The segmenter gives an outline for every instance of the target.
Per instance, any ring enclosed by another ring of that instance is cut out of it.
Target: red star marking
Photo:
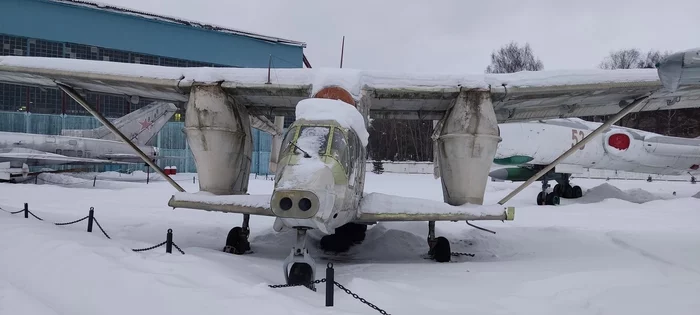
[[[141,130],[144,130],[152,126],[153,123],[149,121],[145,120],[141,122],[138,122],[141,124],[142,128]]]

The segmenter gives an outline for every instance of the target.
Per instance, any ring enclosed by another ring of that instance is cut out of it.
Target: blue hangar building
[[[310,67],[303,53],[306,43],[235,30],[217,26],[79,0],[0,0],[0,55],[68,58],[182,67],[249,67],[266,68],[271,62],[272,68],[293,68]],[[92,129],[100,126],[99,122],[60,90],[5,84],[0,84],[0,131],[46,134],[60,134],[62,129]],[[176,104],[180,109],[159,133],[152,144],[160,148],[163,155],[182,157],[158,162],[162,166],[176,166],[179,172],[195,172],[196,168],[184,134],[184,103]],[[86,96],[106,118],[117,118],[142,107],[153,101],[141,98],[136,104],[125,96],[91,93]],[[267,175],[272,136],[259,130],[253,129],[254,150],[251,172]],[[126,170],[142,169],[142,164],[126,168],[122,166],[106,166],[103,170]],[[285,127],[295,118],[286,116]]]

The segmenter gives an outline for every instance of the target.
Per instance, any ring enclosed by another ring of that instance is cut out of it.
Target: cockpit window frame
[[[353,152],[348,152],[349,148],[348,143],[349,131],[345,128],[343,128],[335,124],[319,123],[305,123],[291,126],[289,128],[295,128],[295,133],[291,143],[296,143],[300,137],[302,128],[307,127],[326,127],[330,129],[327,142],[326,143],[326,147],[322,154],[319,153],[319,158],[325,162],[329,162],[328,159],[331,159],[337,163],[341,167],[343,175],[347,178],[349,178],[352,167],[350,166],[351,162],[349,157],[353,155]],[[347,155],[347,165],[344,165],[343,162],[333,156],[332,152],[335,133],[336,128],[345,139],[346,146],[345,150]],[[290,152],[295,148],[291,145],[287,145],[284,151],[280,150],[280,158],[296,155]],[[301,155],[301,152],[297,153]]]

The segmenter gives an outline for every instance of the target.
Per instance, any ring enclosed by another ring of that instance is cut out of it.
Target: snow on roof
[[[184,25],[214,31],[244,36],[269,41],[306,48],[306,43],[297,41],[263,35],[245,31],[233,29],[217,25],[198,22],[175,17],[155,14],[135,10],[92,1],[76,0],[49,0],[49,1],[79,6],[88,7],[104,11],[108,11],[137,16],[148,19],[156,20]]]
[[[365,120],[360,112],[353,106],[342,101],[338,100],[318,98],[310,98],[299,101],[296,107],[295,115],[296,119],[317,120],[332,120],[337,122],[344,128],[351,129],[355,131],[363,145],[366,147],[368,143],[369,134],[366,128]]]

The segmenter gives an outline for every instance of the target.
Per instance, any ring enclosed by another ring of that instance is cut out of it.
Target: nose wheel
[[[316,263],[310,255],[305,246],[307,229],[298,228],[297,231],[296,244],[292,249],[290,254],[284,261],[283,269],[286,282],[289,285],[303,285],[315,291],[315,285],[311,282],[315,280]]]
[[[427,239],[429,247],[429,256],[433,259],[438,262],[449,262],[451,259],[451,249],[449,241],[444,237],[435,237],[435,221],[429,221],[428,224],[429,224],[428,239]]]

